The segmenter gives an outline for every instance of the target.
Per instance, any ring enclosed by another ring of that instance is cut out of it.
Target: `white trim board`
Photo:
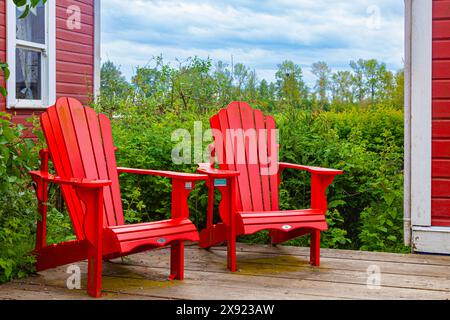
[[[432,1],[412,0],[411,31],[411,112],[410,116],[411,126],[411,140],[410,179],[411,195],[410,199],[411,205],[411,218],[412,226],[431,226],[431,194],[432,172]]]
[[[404,201],[404,243],[407,247],[411,245],[411,31],[412,27],[411,23],[412,17],[412,4],[411,0],[405,0],[405,86],[405,103],[404,110],[405,114],[404,125]]]
[[[446,254],[450,254],[450,228],[444,227],[413,227],[412,233],[413,237],[412,244],[414,252],[427,253]]]

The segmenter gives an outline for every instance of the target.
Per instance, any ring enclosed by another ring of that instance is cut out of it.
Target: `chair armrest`
[[[231,178],[236,177],[240,175],[240,172],[238,171],[224,170],[212,168],[210,163],[202,163],[198,165],[198,167],[197,172],[208,175],[211,178]]]
[[[168,171],[149,170],[126,168],[117,168],[119,174],[123,173],[156,176],[168,178],[172,179],[172,206],[171,204],[172,219],[189,219],[189,213],[188,198],[190,193],[194,189],[196,180],[197,181],[207,180],[208,176],[207,175],[197,174],[183,173]]]
[[[279,163],[279,166],[281,170],[288,169],[292,169],[306,171],[314,174],[325,175],[339,175],[345,173],[341,170],[332,169],[316,167],[300,165],[288,163]]]
[[[86,188],[102,188],[110,185],[113,183],[109,180],[99,180],[75,178],[67,179],[52,175],[47,172],[37,171],[32,171],[28,173],[35,181],[40,180],[49,183],[63,185],[70,185],[75,187]]]
[[[287,163],[280,163],[280,174],[285,168],[291,169],[307,171],[312,174],[311,183],[311,208],[321,210],[324,215],[327,211],[327,202],[326,191],[336,176],[345,173],[341,170],[330,169],[324,168],[314,167],[299,165]]]
[[[184,181],[198,181],[205,180],[208,178],[206,175],[198,174],[184,173],[168,171],[150,170],[139,169],[125,168],[117,168],[119,174],[124,173],[143,175],[147,175],[156,176],[174,179]]]

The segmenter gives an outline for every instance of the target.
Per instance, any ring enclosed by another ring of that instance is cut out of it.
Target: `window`
[[[55,12],[55,0],[48,0],[45,5],[39,4],[36,8],[32,9],[27,17],[23,19],[18,18],[22,15],[24,9],[16,7],[12,1],[7,1],[7,23],[8,45],[7,61],[10,67],[11,75],[8,81],[8,108],[42,108],[54,103],[56,98],[55,67],[56,69],[55,28],[56,19]]]

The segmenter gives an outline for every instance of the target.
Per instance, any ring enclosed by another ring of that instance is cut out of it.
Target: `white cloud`
[[[386,62],[390,68],[397,69],[402,66],[403,50],[403,0],[361,0],[357,1],[337,0],[263,0],[259,1],[241,0],[222,1],[204,0],[181,1],[177,0],[109,0],[102,2],[103,59],[110,59],[121,66],[127,77],[131,76],[135,67],[139,65],[145,65],[153,56],[161,54],[169,60],[191,56],[210,57],[214,60],[230,61],[232,54],[235,61],[243,63],[256,70],[260,78],[272,78],[278,63],[286,59],[290,59],[306,68],[314,62],[320,60],[327,61],[333,68],[340,69],[347,67],[350,60],[374,58]],[[380,10],[380,25],[370,29],[369,20],[374,11],[366,11],[373,5]],[[313,80],[311,74],[306,69],[305,76],[310,84]]]

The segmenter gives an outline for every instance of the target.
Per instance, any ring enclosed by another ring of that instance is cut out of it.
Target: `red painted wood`
[[[320,231],[316,230],[314,230],[311,234],[311,243],[310,260],[310,264],[314,266],[320,266]]]
[[[56,44],[57,66],[57,97],[68,96],[79,99],[84,104],[88,103],[88,99],[93,93],[93,82],[94,72],[93,68],[94,64],[94,0],[57,0],[57,9],[56,13],[57,17]],[[71,5],[76,5],[80,7],[81,11],[81,30],[71,30],[67,28],[67,8]],[[74,65],[77,67],[72,70],[60,68],[63,65]]]
[[[446,59],[450,58],[450,40],[434,40],[433,43],[433,59]]]
[[[226,113],[230,131],[230,137],[232,146],[236,169],[240,174],[238,178],[239,188],[242,206],[242,210],[253,210],[252,195],[250,185],[248,169],[246,161],[245,146],[243,131],[240,112],[239,103],[232,103],[226,110]]]
[[[432,174],[433,178],[450,178],[450,159],[433,159],[432,164]]]
[[[92,148],[95,159],[94,158],[97,175],[96,179],[105,180],[118,181],[116,176],[112,180],[107,171],[108,166],[103,146],[102,135],[100,129],[98,117],[96,113],[93,109],[86,108],[84,111],[85,112],[86,122],[89,131]],[[119,223],[116,219],[116,213],[122,212],[114,209],[112,187],[107,187],[104,191],[104,196],[105,200],[104,205],[104,225],[107,226],[116,225]],[[118,184],[114,187],[118,189]],[[114,195],[115,197],[120,196],[120,192],[119,195]]]
[[[450,158],[450,140],[437,139],[433,139],[432,149],[433,151],[433,158]]]
[[[433,199],[432,202],[432,207],[434,214],[435,217],[447,217],[448,213],[450,210],[450,198],[443,198],[439,199]]]
[[[450,80],[434,80],[433,83],[433,99],[450,99]]]
[[[433,21],[433,39],[445,39],[450,38],[450,19],[448,20],[437,20]]]
[[[254,110],[255,123],[255,127],[258,132],[257,136],[258,142],[258,154],[260,163],[260,167],[259,169],[261,173],[261,170],[269,168],[268,155],[264,150],[268,150],[267,136],[264,132],[265,128],[265,119],[263,113],[259,110]],[[261,190],[263,199],[263,206],[265,211],[271,210],[271,204],[269,176],[266,174],[261,174]]]
[[[433,107],[432,105],[433,111],[433,119],[450,119],[450,99],[448,100],[437,100],[433,101]]]
[[[171,245],[171,272],[169,278],[171,280],[183,280],[184,278],[184,242],[178,242]]]
[[[118,257],[168,245],[172,246],[170,279],[184,279],[184,241],[199,241],[199,236],[195,226],[189,219],[188,198],[197,181],[207,179],[208,175],[188,174],[164,171],[117,168],[110,121],[103,115],[97,115],[93,109],[82,106],[80,102],[71,98],[59,98],[57,103],[41,115],[41,126],[47,141],[48,151],[41,151],[41,171],[29,172],[37,186],[37,193],[41,216],[46,217],[46,206],[44,202],[47,196],[47,183],[57,184],[61,186],[74,229],[79,243],[64,243],[48,248],[45,241],[45,218],[38,229],[36,251],[38,258],[38,267],[42,270],[47,267],[54,267],[70,262],[77,258],[88,259],[88,294],[98,298],[101,294],[102,260],[111,257]],[[172,218],[167,220],[133,225],[124,225],[118,177],[118,172],[161,176],[172,179],[173,190],[172,195]],[[49,153],[57,176],[47,173]],[[56,254],[48,261],[50,253]],[[78,252],[65,252],[70,249]]]
[[[267,154],[269,167],[274,166],[278,166],[278,149],[276,139],[276,124],[274,118],[268,115],[266,118],[267,146],[268,147]],[[278,174],[278,167],[275,173],[269,175],[270,192],[271,196],[271,210],[279,210],[279,206],[278,191],[279,187]],[[273,151],[276,150],[276,152]]]
[[[432,184],[432,196],[434,199],[445,198],[449,197],[450,183],[450,179],[444,178],[446,179],[440,178],[434,178]]]
[[[0,56],[0,60],[2,61],[6,61],[6,0],[1,0],[0,3]],[[2,111],[6,111],[6,99],[2,96],[0,96],[0,112]],[[3,75],[0,75],[0,83],[1,87],[6,85]]]
[[[437,60],[433,61],[433,80],[445,79],[443,80],[449,80],[450,68],[450,60]]]
[[[249,177],[249,182],[251,195],[252,207],[254,211],[263,211],[263,204],[261,182],[261,174],[259,158],[257,132],[256,133],[254,114],[253,110],[248,104],[240,103],[239,106],[242,128],[244,132],[245,154],[245,158],[247,165],[247,170]]]
[[[320,232],[328,228],[325,216],[327,208],[326,190],[336,175],[342,174],[342,171],[282,163],[278,162],[278,146],[275,120],[271,117],[263,115],[261,111],[252,109],[249,105],[243,102],[234,102],[211,118],[211,125],[214,131],[214,147],[209,149],[223,162],[219,161],[220,169],[215,169],[214,162],[199,165],[198,172],[207,174],[209,178],[207,185],[209,189],[207,228],[200,233],[200,247],[208,248],[226,239],[228,245],[227,266],[232,271],[236,271],[236,237],[242,234],[246,235],[269,229],[274,243],[280,243],[312,232],[314,238],[311,254],[312,263],[318,266],[320,262]],[[312,173],[312,187],[311,210],[279,211],[278,196],[279,176],[284,169],[304,170]],[[216,179],[225,179],[226,184],[222,181],[218,188],[222,195],[219,211],[222,222],[217,224],[212,222],[215,184]],[[230,129],[235,130],[234,134],[230,134]]]
[[[434,1],[433,6],[433,19],[437,20],[438,19],[445,19],[450,20],[450,0],[441,0],[439,1]]]
[[[55,106],[55,108],[51,108],[45,113],[41,115],[41,124],[47,143],[49,150],[54,150],[56,152],[51,154],[51,159],[55,168],[57,171],[59,176],[63,178],[80,177],[79,171],[83,169],[79,166],[75,172],[70,164],[69,153],[64,139],[63,134]],[[69,213],[71,217],[74,231],[78,239],[84,239],[84,234],[82,229],[83,211],[81,202],[78,200],[74,190],[66,186],[62,186],[61,189],[67,205]]]
[[[218,114],[217,118],[213,117],[212,116],[211,123],[213,129],[218,131],[222,138],[223,146],[219,145],[217,150],[223,149],[223,163],[219,163],[220,167],[223,169],[234,171],[238,171],[238,167],[236,164],[235,153],[233,149],[233,145],[231,136],[230,131],[230,127],[228,121],[228,115],[226,110],[221,110]],[[239,209],[243,208],[240,182],[237,187],[238,192],[236,196],[237,200],[237,204],[236,204]],[[212,121],[217,119],[218,126],[214,127],[215,122]],[[239,180],[245,181],[244,178],[237,177]],[[244,176],[247,181],[248,177]]]
[[[432,226],[450,226],[450,212],[447,198],[450,198],[450,184],[448,179],[450,178],[450,73],[450,0],[433,0],[433,88],[432,92],[433,96],[433,120],[432,129],[433,133],[432,150]]]
[[[98,117],[100,130],[102,135],[102,140],[104,145],[104,149],[106,165],[106,169],[108,173],[108,177],[113,181],[118,181],[118,176],[117,165],[115,155],[114,143],[112,137],[112,130],[110,122],[108,118],[101,114]],[[124,225],[124,218],[122,212],[122,203],[121,199],[119,183],[112,183],[110,192],[111,192],[117,225]]]

